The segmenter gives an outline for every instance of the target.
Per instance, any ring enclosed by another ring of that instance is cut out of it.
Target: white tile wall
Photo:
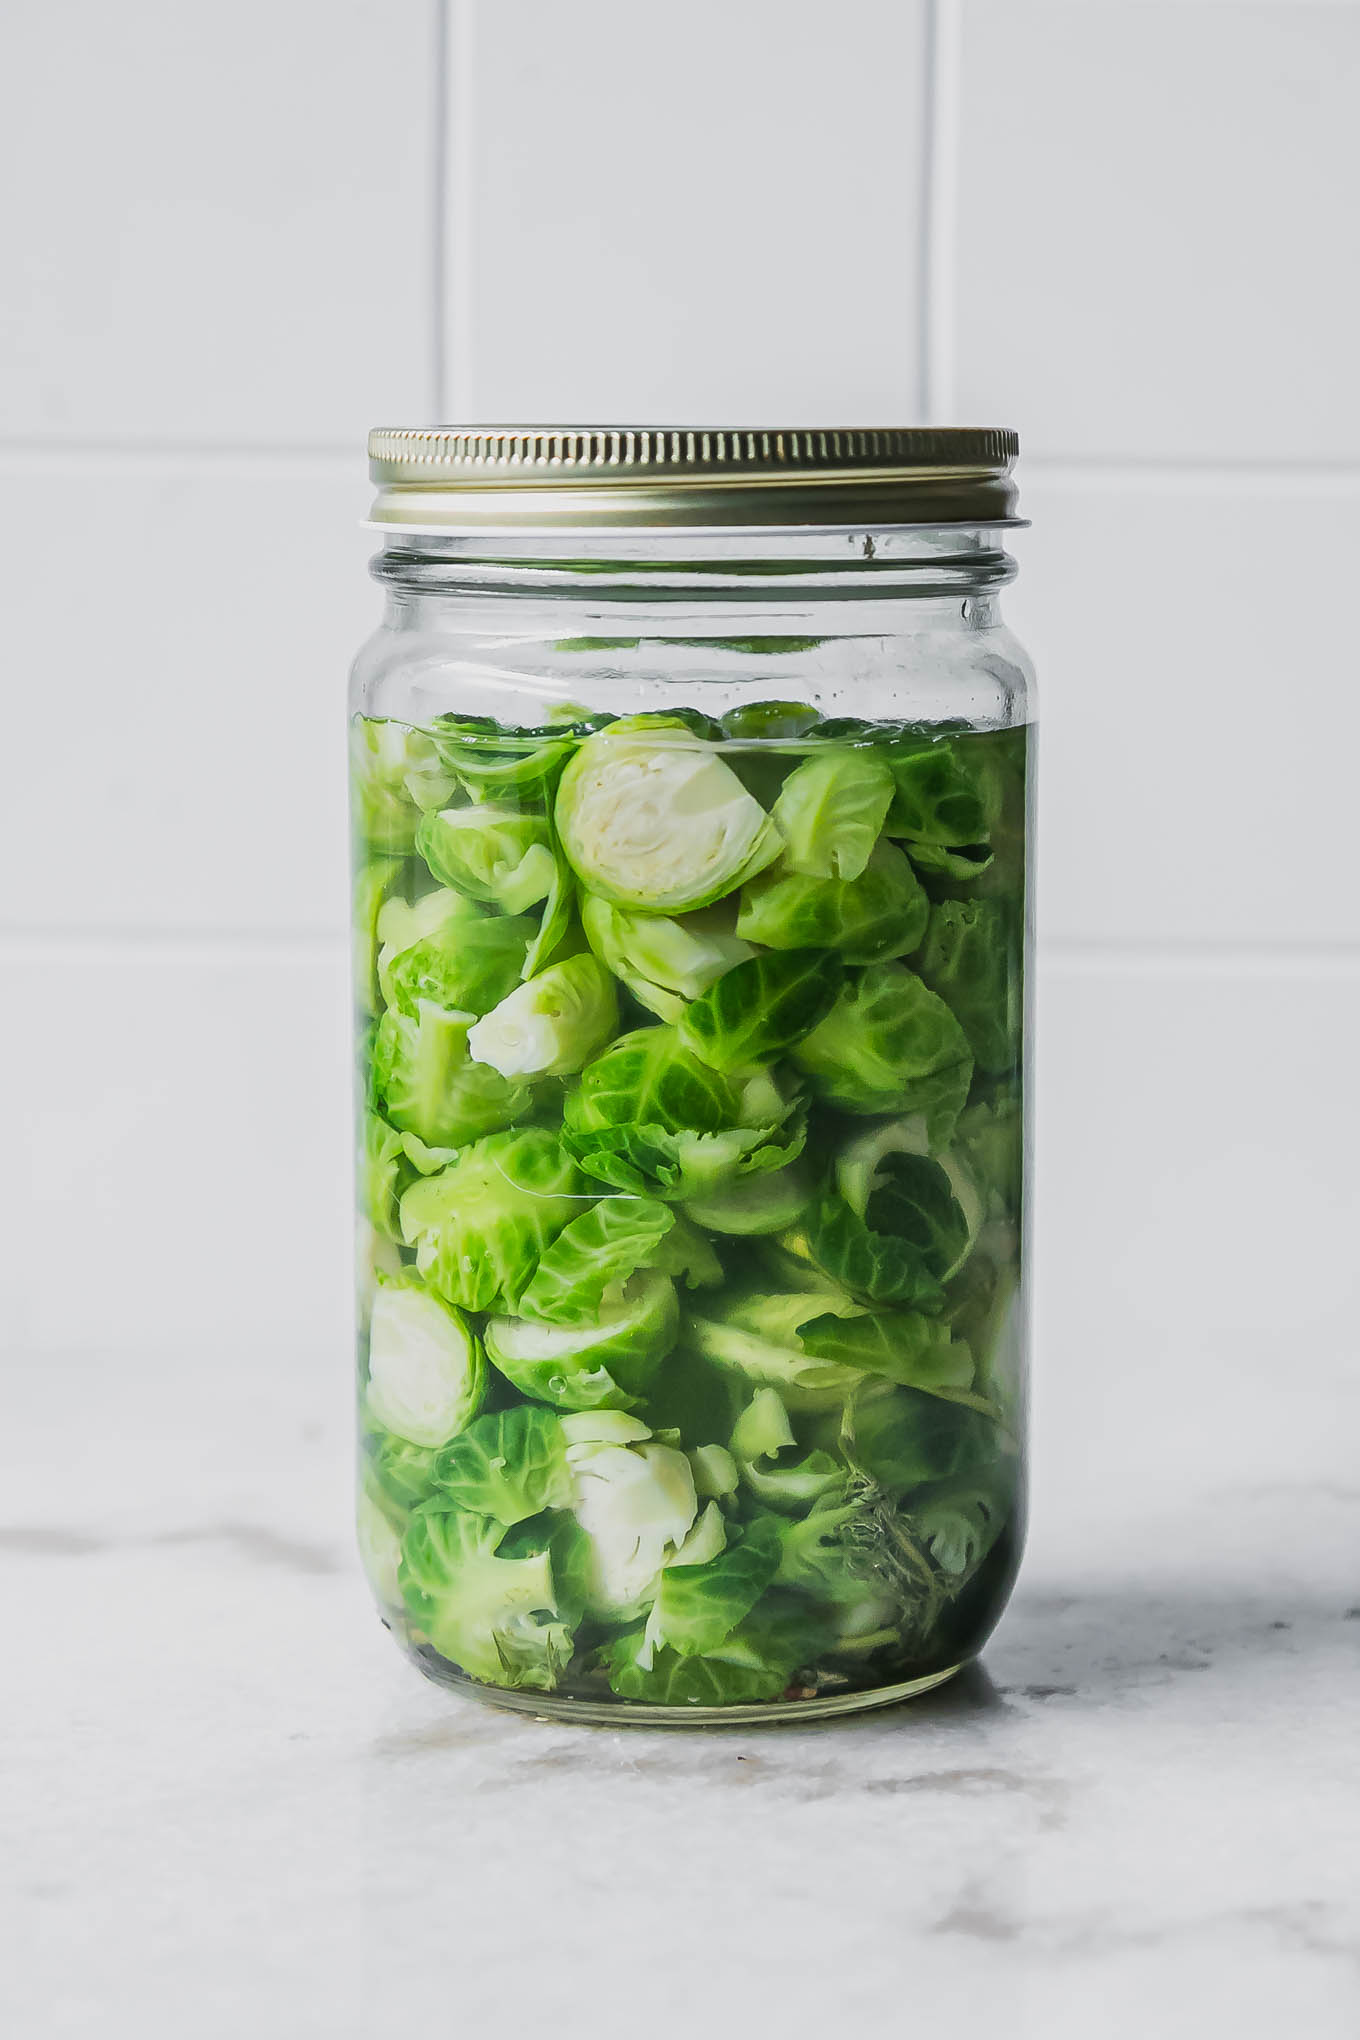
[[[477,10],[471,168],[477,185],[465,278],[471,289],[470,396],[482,417],[556,416],[730,422],[748,417],[849,422],[911,412],[919,374],[917,222],[921,192],[924,0],[863,0],[848,10],[810,0],[689,0],[681,6],[639,7],[634,0],[497,0]]]
[[[1354,255],[1354,200],[1360,177],[1360,127],[1353,116],[1360,75],[1360,8],[1327,0],[1265,0],[1231,6],[1195,0],[961,0],[958,244],[958,399],[964,414],[999,408],[1022,426],[1031,451],[1100,457],[1298,461],[1360,458],[1360,388],[1352,371],[1360,334]]]
[[[1322,1384],[1277,1441],[1283,1457],[1306,1454],[1355,1321],[1354,1056],[1360,964],[1351,822],[1357,713],[1347,594],[1360,527],[1353,197],[1360,172],[1360,4],[1333,0],[880,0],[838,11],[806,1],[248,0],[226,12],[146,0],[0,9],[0,206],[8,287],[0,334],[0,541],[11,757],[0,814],[0,954],[8,1098],[4,1312],[10,1337],[40,1350],[275,1351],[341,1343],[348,1311],[340,707],[347,656],[377,613],[363,570],[361,428],[381,417],[503,413],[999,419],[1021,427],[1029,514],[1013,611],[1045,681],[1040,1235],[1045,1432],[1078,1508],[1107,1457],[1173,1399],[1162,1476],[1210,1481],[1256,1450],[1231,1425],[1235,1370]]]
[[[382,413],[407,414],[429,400],[436,11],[430,0],[234,0],[230,7],[186,6],[177,0],[43,0],[2,10],[0,189],[6,196],[5,315],[0,331],[0,432],[26,440],[348,446]]]

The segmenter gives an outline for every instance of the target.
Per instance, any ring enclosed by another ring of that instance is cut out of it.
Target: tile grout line
[[[445,357],[441,380],[441,423],[468,421],[474,417],[475,340],[472,295],[475,218],[475,126],[476,24],[475,0],[445,0],[450,12],[444,64],[445,117],[447,136],[445,163],[443,286],[445,301],[443,321]]]
[[[1183,943],[1145,940],[1119,941],[1057,939],[1038,943],[1038,970],[1077,977],[1119,976],[1210,977],[1350,978],[1360,976],[1360,941]],[[346,953],[349,938],[344,926],[272,929],[232,928],[145,928],[0,929],[0,960],[102,958],[111,959],[192,957],[218,965],[251,954],[277,961],[290,950],[300,959],[337,961]]]
[[[431,230],[429,294],[430,332],[429,392],[431,420],[439,423],[446,411],[447,314],[449,98],[449,0],[432,0],[432,117],[430,174],[432,179],[430,226]]]
[[[948,423],[954,410],[954,330],[957,217],[958,31],[957,0],[924,0],[920,233],[918,282],[919,408],[923,424]]]

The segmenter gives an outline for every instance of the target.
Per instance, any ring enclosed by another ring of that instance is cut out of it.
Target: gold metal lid
[[[825,428],[718,428],[487,425],[464,427],[374,429],[368,440],[370,472],[379,489],[370,522],[426,533],[648,527],[765,527],[956,523],[1002,525],[1016,521],[1017,490],[1011,474],[1019,446],[1015,432],[993,428],[931,427]]]

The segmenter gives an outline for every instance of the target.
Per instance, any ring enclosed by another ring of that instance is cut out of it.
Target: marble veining
[[[1099,1495],[1041,1465],[1036,1533],[1019,1593],[981,1665],[912,1704],[830,1725],[681,1733],[567,1727],[477,1706],[423,1683],[382,1632],[354,1572],[347,1519],[349,1441],[339,1367],[233,1364],[233,1394],[186,1362],[108,1371],[94,1358],[20,1371],[3,1466],[0,1547],[11,1639],[3,1852],[12,1950],[0,1968],[0,2025],[25,2040],[136,2033],[139,2040],[377,2040],[410,2030],[510,2035],[547,2028],[572,2040],[821,2031],[851,2036],[946,2023],[951,2032],[1132,2040],[1306,2034],[1309,2040],[1352,2040],[1360,2025],[1360,1521],[1343,1425],[1311,1478],[1277,1478],[1274,1407],[1239,1402],[1235,1422],[1259,1422],[1261,1478],[1145,1493],[1156,1429],[1111,1456]]]

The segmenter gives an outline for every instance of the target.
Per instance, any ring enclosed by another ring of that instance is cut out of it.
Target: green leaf
[[[576,1213],[586,1185],[554,1135],[546,1129],[527,1127],[517,1131],[493,1134],[462,1150],[453,1166],[411,1185],[401,1199],[400,1216],[403,1238],[416,1249],[418,1269],[446,1299],[469,1310],[514,1309],[543,1252]]]
[[[496,905],[509,915],[523,915],[530,907],[547,898],[555,882],[555,862],[545,817],[487,803],[424,814],[416,832],[416,846],[438,882],[471,898]]]
[[[963,1028],[979,1068],[993,1075],[1014,1069],[1019,1057],[1023,1001],[1021,930],[1008,903],[992,900],[940,901],[931,911],[929,927],[916,964],[920,976],[951,1008]]]
[[[495,1070],[471,1060],[467,1046],[472,1014],[454,1012],[421,1000],[410,1015],[392,1009],[383,1014],[372,1045],[371,1068],[375,1097],[391,1126],[431,1146],[451,1148],[505,1128],[528,1111],[533,1096],[526,1087],[510,1083]]]
[[[729,1547],[703,1565],[674,1564],[664,1569],[645,1629],[642,1651],[648,1657],[667,1646],[686,1658],[706,1655],[718,1647],[751,1611],[773,1579],[779,1563],[780,1545],[778,1534],[769,1524],[755,1523],[745,1533],[740,1543]]]
[[[805,1352],[930,1393],[942,1388],[965,1390],[971,1388],[975,1367],[967,1344],[953,1337],[949,1323],[909,1311],[875,1311],[852,1317],[818,1314],[797,1328]]]
[[[944,1146],[968,1095],[974,1062],[965,1034],[947,1005],[899,962],[869,966],[844,989],[828,1017],[793,1050],[793,1058],[822,1098],[854,1114],[924,1113],[932,1147]]]
[[[734,1123],[738,1110],[737,1096],[722,1076],[689,1050],[674,1028],[657,1026],[640,1029],[623,1036],[583,1071],[578,1087],[567,1099],[564,1122],[572,1132],[588,1133],[614,1127],[653,1126],[672,1133],[715,1132]]]
[[[890,843],[879,842],[859,875],[844,879],[810,876],[778,865],[743,886],[736,927],[739,936],[775,949],[819,948],[835,950],[847,964],[865,964],[906,955],[918,946],[926,929],[930,903],[907,857]]]
[[[762,1663],[753,1653],[751,1660],[734,1662],[717,1657],[684,1657],[668,1648],[656,1651],[650,1668],[636,1662],[641,1643],[641,1632],[635,1632],[618,1640],[608,1651],[610,1685],[620,1698],[673,1707],[721,1707],[775,1699],[788,1686],[789,1668],[779,1663]]]
[[[432,1003],[472,1017],[486,1013],[503,1001],[518,983],[534,925],[527,917],[470,917],[465,914],[451,917],[440,928],[398,951],[386,944],[381,961],[382,982],[389,1007],[413,1016],[422,1003]]]
[[[821,878],[853,881],[864,871],[894,798],[894,778],[885,758],[873,750],[826,745],[796,767],[783,784],[770,816],[787,842],[782,862],[787,870]]]
[[[568,1224],[544,1254],[520,1304],[521,1314],[563,1324],[591,1322],[608,1292],[618,1288],[643,1264],[659,1266],[656,1249],[675,1224],[673,1212],[655,1199],[606,1196]]]
[[[887,755],[895,783],[895,796],[886,823],[887,834],[946,847],[986,844],[997,812],[989,779],[973,770],[963,744],[944,738],[905,748],[891,748]]]
[[[414,1619],[438,1652],[473,1677],[505,1687],[553,1691],[573,1652],[572,1630],[560,1613],[551,1557],[547,1549],[516,1557],[502,1556],[498,1548],[505,1529],[499,1520],[452,1508],[420,1511],[412,1519],[403,1539],[399,1576],[401,1592]]]
[[[520,1406],[482,1416],[437,1455],[433,1474],[441,1508],[455,1506],[510,1526],[549,1508],[564,1508],[571,1503],[572,1489],[560,1419],[548,1410],[532,1406]]]
[[[833,1008],[845,975],[839,957],[819,950],[786,950],[757,955],[727,971],[703,996],[691,1004],[677,1031],[684,1046],[712,1067],[728,1073],[778,1058],[816,1028]]]
[[[522,1393],[567,1411],[632,1408],[674,1343],[679,1327],[679,1307],[672,1281],[655,1269],[642,1269],[620,1285],[618,1295],[596,1305],[589,1323],[552,1323],[526,1317],[491,1317],[485,1331],[488,1354],[501,1373]]]

